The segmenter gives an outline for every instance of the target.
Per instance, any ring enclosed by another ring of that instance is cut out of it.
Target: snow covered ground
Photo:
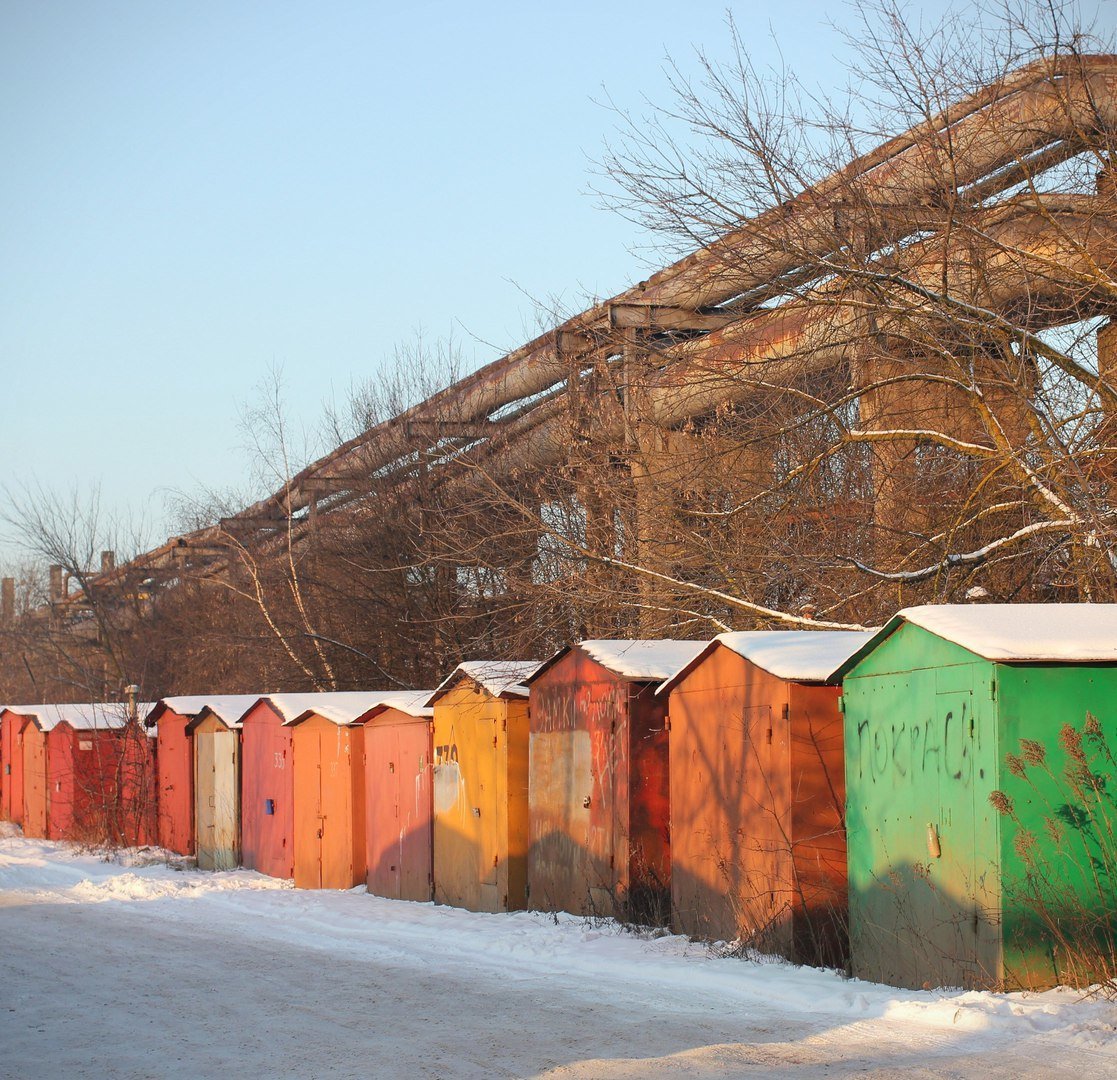
[[[210,874],[155,864],[107,862],[56,845],[0,835],[0,1077],[451,1077],[840,1076],[1107,1077],[1117,1075],[1117,1007],[1064,990],[1035,996],[904,992],[791,965],[723,959],[677,936],[646,939],[574,918],[526,914],[494,916],[374,898],[362,892],[309,893],[246,871]]]

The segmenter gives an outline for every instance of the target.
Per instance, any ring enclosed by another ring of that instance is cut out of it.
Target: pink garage
[[[158,844],[180,855],[193,855],[195,851],[194,747],[192,736],[188,729],[204,708],[209,707],[226,723],[232,723],[258,699],[258,695],[230,695],[226,696],[176,696],[164,698],[157,702],[146,718],[146,724],[156,735],[157,786],[158,798]]]
[[[241,718],[241,859],[244,866],[275,878],[288,879],[294,876],[293,831],[293,763],[291,729],[285,725],[300,709],[285,717],[269,697],[262,697],[255,700]],[[293,695],[300,698],[314,695]]]
[[[365,857],[355,858],[339,836],[345,834],[341,822],[353,801],[353,783],[337,784],[338,757],[327,763],[325,778],[321,774],[321,739],[300,738],[316,755],[317,766],[302,770],[312,783],[299,790],[307,793],[296,811],[295,770],[295,722],[316,717],[336,734],[337,725],[347,726],[389,694],[338,691],[319,694],[272,694],[257,698],[241,719],[240,742],[241,782],[240,821],[241,861],[246,867],[274,878],[297,878],[300,886],[348,888],[324,883],[344,879],[346,871],[335,871],[342,860],[361,870]],[[303,871],[296,874],[296,812],[303,812],[323,822],[321,838],[316,824],[297,846],[305,855]],[[332,852],[323,871],[322,851]],[[323,797],[323,784],[331,785]],[[349,745],[349,734],[342,741]]]
[[[359,718],[364,727],[365,834],[368,892],[393,899],[429,901],[433,896],[432,811],[433,709],[425,704],[433,691],[403,691],[382,696],[382,702]]]
[[[293,878],[300,888],[349,888],[364,881],[363,759],[360,750],[362,731],[350,727],[358,717],[378,704],[385,694],[370,691],[266,695],[257,699],[242,719],[242,755],[241,841],[243,865],[275,877]]]

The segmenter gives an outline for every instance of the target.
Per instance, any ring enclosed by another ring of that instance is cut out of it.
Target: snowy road
[[[1117,1075],[1117,1008],[1065,992],[1009,997],[900,992],[807,969],[711,958],[705,949],[674,937],[646,940],[568,917],[475,915],[445,908],[385,901],[359,893],[302,893],[253,873],[205,874],[158,865],[126,867],[75,855],[58,846],[8,837],[0,840],[0,1077],[444,1077],[847,1076],[1100,1077]]]

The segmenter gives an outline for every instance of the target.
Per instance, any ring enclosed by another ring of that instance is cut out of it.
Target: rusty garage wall
[[[623,915],[644,922],[663,922],[668,916],[670,858],[668,737],[665,725],[666,699],[658,695],[656,686],[699,653],[705,642],[645,641],[588,641],[563,649],[537,671],[531,679],[529,894],[532,908],[592,914]]]

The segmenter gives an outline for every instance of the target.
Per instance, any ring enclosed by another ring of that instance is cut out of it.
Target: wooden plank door
[[[216,802],[214,790],[215,778],[215,746],[212,732],[199,732],[195,737],[195,764],[196,844],[198,869],[215,870],[215,850]]]
[[[230,870],[239,866],[239,849],[238,734],[234,731],[221,731],[212,733],[212,752],[213,782],[211,796],[213,813],[211,826],[212,838],[213,868],[219,870]]]

